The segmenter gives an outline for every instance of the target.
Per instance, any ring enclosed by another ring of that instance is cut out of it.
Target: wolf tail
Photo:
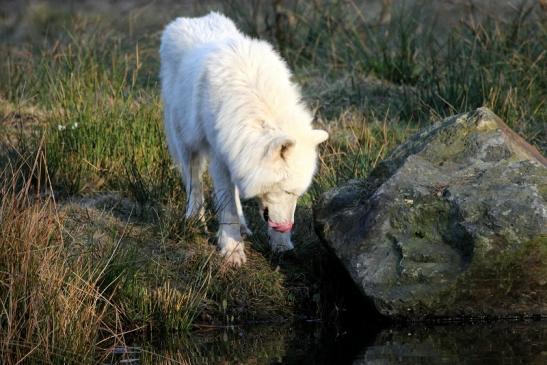
[[[162,67],[161,74],[162,78],[175,74],[175,69],[188,51],[197,46],[222,40],[228,38],[236,37],[241,34],[230,19],[219,13],[212,12],[205,16],[196,18],[188,18],[180,17],[168,24],[162,34],[160,50],[161,66]]]

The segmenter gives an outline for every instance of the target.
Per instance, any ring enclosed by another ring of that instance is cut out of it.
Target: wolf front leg
[[[236,266],[240,266],[246,262],[246,256],[244,252],[244,244],[241,236],[240,225],[240,220],[236,200],[236,189],[231,180],[229,172],[226,166],[217,158],[213,158],[210,165],[210,174],[214,183],[215,206],[219,223],[218,242],[221,254],[225,257],[225,261],[229,264]]]

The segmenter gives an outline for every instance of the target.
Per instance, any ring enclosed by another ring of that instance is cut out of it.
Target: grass
[[[3,183],[0,189],[0,254],[2,325],[1,353],[4,360],[9,363],[11,359],[32,359],[35,355],[52,360],[66,358],[85,359],[93,355],[102,334],[115,333],[106,323],[109,316],[116,316],[118,311],[110,302],[110,296],[99,285],[106,262],[98,262],[95,267],[82,257],[73,255],[62,235],[63,220],[53,197],[38,198],[29,179],[20,179],[23,169],[10,170],[6,169],[2,175]],[[41,162],[42,155],[37,157],[32,173],[37,172],[36,168]]]
[[[344,310],[344,295],[337,289],[339,276],[330,269],[324,250],[314,235],[311,206],[320,193],[351,178],[363,178],[395,146],[420,127],[448,115],[487,105],[545,154],[546,84],[545,51],[547,40],[544,14],[523,5],[512,19],[499,20],[492,17],[441,32],[417,13],[420,8],[395,9],[390,22],[370,22],[354,2],[294,2],[253,2],[237,3],[223,8],[244,30],[274,42],[291,66],[320,125],[330,131],[331,139],[321,146],[320,169],[309,192],[300,200],[296,218],[295,253],[281,257],[271,255],[253,201],[244,206],[256,234],[248,240],[248,264],[238,271],[224,268],[214,246],[214,236],[198,223],[184,220],[184,189],[168,155],[163,136],[161,104],[158,91],[158,40],[162,25],[173,16],[154,8],[138,8],[125,17],[102,13],[89,13],[42,3],[25,7],[12,18],[5,14],[0,22],[2,59],[0,63],[0,343],[3,363],[14,363],[23,358],[55,363],[69,357],[81,362],[97,362],[138,334],[193,330],[249,322],[284,321],[296,318],[318,318],[328,321]],[[215,232],[215,219],[207,217],[208,231]]]

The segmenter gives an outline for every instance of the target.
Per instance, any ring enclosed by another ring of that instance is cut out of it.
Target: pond
[[[273,325],[253,325],[220,329],[203,329],[189,336],[172,336],[161,340],[151,339],[135,343],[133,347],[114,349],[110,359],[105,363],[114,364],[412,364],[547,364],[547,321],[505,321],[499,322],[464,323],[454,324],[372,325],[361,324],[358,329],[327,329],[318,323],[281,324]]]

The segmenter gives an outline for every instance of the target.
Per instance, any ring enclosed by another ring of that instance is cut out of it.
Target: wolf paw
[[[240,229],[242,235],[246,237],[249,237],[253,235],[253,232],[248,228],[246,224],[241,224]]]
[[[237,242],[235,241],[231,244],[227,245],[221,249],[220,253],[224,258],[224,262],[228,265],[238,267],[242,266],[246,261],[246,256],[244,252],[244,246],[243,242]]]

